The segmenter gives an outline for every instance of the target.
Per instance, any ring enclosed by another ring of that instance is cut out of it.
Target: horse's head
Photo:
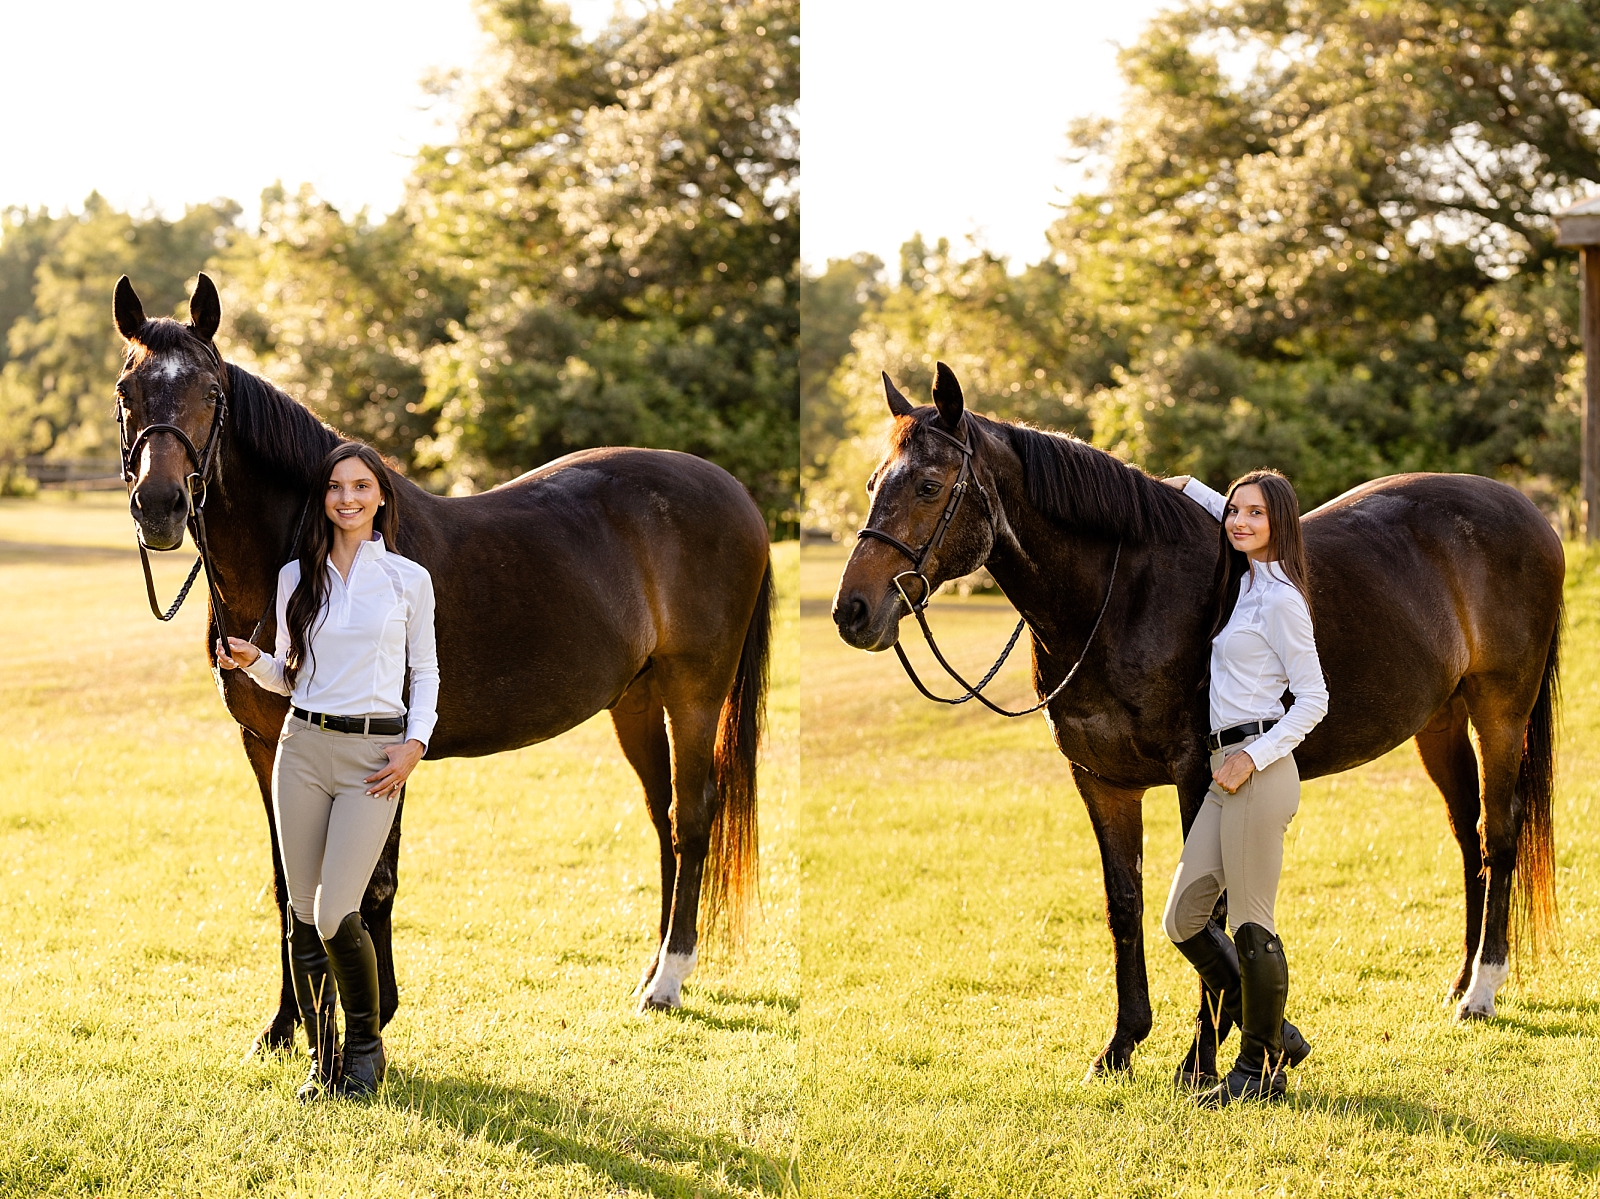
[[[119,280],[114,293],[114,324],[129,345],[115,391],[125,478],[130,486],[130,509],[144,544],[153,549],[174,549],[181,543],[192,504],[204,501],[205,474],[218,449],[227,385],[226,369],[212,341],[221,319],[220,299],[209,277],[201,273],[190,306],[190,322],[186,325],[163,317],[147,321],[140,301],[126,275]]]
[[[951,368],[940,362],[933,390],[934,407],[915,408],[884,374],[887,404],[896,420],[888,453],[867,482],[872,501],[867,523],[843,573],[832,611],[841,638],[856,648],[878,651],[894,646],[900,619],[911,612],[907,604],[921,605],[942,582],[973,572],[986,561],[995,543],[998,500],[993,480],[979,455],[988,438],[972,417],[964,418],[964,398]]]

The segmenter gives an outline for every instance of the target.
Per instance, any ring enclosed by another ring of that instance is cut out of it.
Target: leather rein
[[[994,510],[986,493],[972,472],[973,447],[966,435],[966,418],[964,412],[954,435],[928,423],[921,427],[956,447],[962,456],[957,478],[936,527],[918,551],[892,535],[869,526],[858,531],[858,539],[874,539],[890,545],[912,562],[912,569],[897,574],[891,581],[910,614],[914,616],[937,663],[965,692],[955,699],[933,694],[916,673],[899,639],[893,649],[910,681],[925,698],[937,703],[954,706],[975,700],[1001,716],[1015,719],[1041,710],[1058,697],[1073,680],[1086,659],[1109,606],[1120,558],[1121,540],[1117,544],[1107,590],[1081,655],[1058,685],[1034,705],[1019,711],[1006,710],[981,694],[1011,654],[1027,622],[1021,617],[1000,655],[976,685],[968,683],[947,661],[936,643],[924,612],[935,591],[923,570],[929,556],[941,546],[948,529],[968,490],[973,490],[983,504],[989,524],[994,529]],[[914,603],[905,589],[908,578],[920,583],[920,595]]]
[[[174,423],[154,423],[141,429],[130,445],[127,439],[127,417],[120,392],[115,403],[124,483],[131,487],[135,479],[134,465],[146,442],[156,434],[167,433],[177,438],[193,468],[183,479],[191,513],[186,523],[198,555],[175,599],[163,613],[157,598],[149,557],[140,526],[135,522],[136,536],[150,608],[156,619],[167,623],[177,615],[202,569],[205,573],[218,642],[227,645],[227,622],[222,593],[217,581],[205,525],[205,507],[209,489],[208,484],[216,465],[229,402],[227,366],[214,345],[207,346],[218,368],[218,396],[205,445],[198,451],[189,436]],[[272,608],[270,602],[246,640],[255,643]],[[310,500],[300,513],[300,526],[304,523]],[[298,543],[301,528],[297,527],[291,546]]]

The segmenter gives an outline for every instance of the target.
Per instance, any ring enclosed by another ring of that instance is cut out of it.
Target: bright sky
[[[419,80],[431,69],[470,66],[481,37],[470,0],[274,0],[269,4],[224,0],[187,4],[97,0],[5,4],[0,13],[0,204],[77,208],[94,188],[121,207],[181,212],[183,205],[225,196],[239,201],[253,220],[261,190],[279,178],[291,187],[306,182],[347,213],[367,204],[379,216],[396,206],[416,147],[441,138],[437,113],[428,110]],[[586,28],[601,26],[612,11],[612,0],[576,0],[570,8]]]
[[[803,153],[802,260],[813,266],[866,249],[894,267],[900,244],[919,230],[931,241],[946,235],[957,245],[976,232],[985,246],[1023,260],[1037,260],[1047,250],[1043,233],[1054,217],[1051,203],[1077,190],[1078,172],[1061,163],[1069,120],[1096,112],[1114,117],[1121,89],[1114,44],[1130,45],[1151,16],[1171,0],[804,0],[802,41]]]

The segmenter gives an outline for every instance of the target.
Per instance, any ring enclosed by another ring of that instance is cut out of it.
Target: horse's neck
[[[231,436],[224,447],[221,463],[222,484],[206,509],[206,531],[212,567],[217,573],[233,636],[244,637],[274,602],[277,572],[293,551],[289,544],[305,497],[279,474],[242,448]]]
[[[1154,597],[1154,608],[1163,609],[1175,644],[1183,639],[1185,625],[1193,623],[1206,598],[1200,594],[1210,577],[1208,553],[1214,553],[1214,543],[1197,540],[1163,544],[1119,542],[1115,537],[1070,530],[1040,513],[1028,499],[1018,463],[1018,470],[1003,472],[997,482],[1011,536],[999,538],[987,565],[998,585],[1053,653],[1077,653],[1082,649],[1110,592],[1150,579],[1153,567],[1158,581],[1168,582],[1170,588]]]

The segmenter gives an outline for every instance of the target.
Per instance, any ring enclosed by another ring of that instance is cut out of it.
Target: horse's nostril
[[[853,629],[858,629],[867,621],[868,609],[864,600],[858,596],[854,596],[841,606],[838,613],[838,623],[842,628]]]

